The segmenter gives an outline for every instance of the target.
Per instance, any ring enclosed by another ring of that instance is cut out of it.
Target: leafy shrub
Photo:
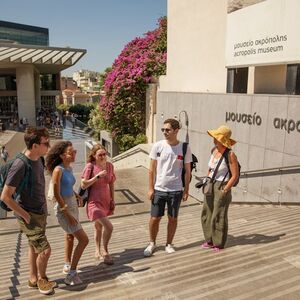
[[[147,32],[143,37],[136,38],[127,44],[113,64],[111,70],[108,69],[106,74],[103,88],[105,93],[100,102],[99,117],[91,116],[95,119],[91,122],[98,126],[96,127],[110,131],[118,144],[121,151],[124,151],[139,143],[139,137],[145,136],[145,99],[147,87],[153,77],[157,77],[166,73],[167,43],[167,19],[164,17],[158,20],[158,28],[152,31]],[[146,140],[142,137],[141,140]]]

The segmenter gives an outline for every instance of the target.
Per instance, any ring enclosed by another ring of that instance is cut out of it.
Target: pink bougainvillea
[[[136,38],[127,44],[113,63],[111,71],[107,74],[104,85],[105,96],[102,97],[100,104],[100,110],[104,119],[106,124],[106,128],[110,131],[122,150],[125,150],[135,145],[135,136],[145,133],[145,96],[147,87],[153,77],[157,77],[166,73],[167,45],[167,19],[164,17],[158,20],[158,28],[152,31],[147,32],[143,37]]]

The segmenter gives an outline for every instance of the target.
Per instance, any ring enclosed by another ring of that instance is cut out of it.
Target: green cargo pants
[[[209,196],[204,195],[204,200],[202,212],[201,217],[202,226],[204,235],[206,242],[210,243],[220,248],[224,248],[227,239],[228,227],[228,210],[232,197],[230,190],[225,196],[222,192],[222,187],[226,184],[216,181],[213,186],[213,195]]]

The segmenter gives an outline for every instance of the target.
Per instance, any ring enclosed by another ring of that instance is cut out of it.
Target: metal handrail
[[[286,174],[291,174],[300,173],[300,165],[293,165],[291,166],[275,167],[271,168],[259,169],[255,170],[243,171],[242,170],[240,178],[247,178],[263,176],[270,176]]]
[[[261,169],[244,171],[241,171],[240,178],[251,178],[263,176],[270,176],[287,174],[291,174],[300,173],[300,165],[293,165],[291,166],[277,167]],[[198,180],[199,180],[206,177],[207,176],[193,176]]]

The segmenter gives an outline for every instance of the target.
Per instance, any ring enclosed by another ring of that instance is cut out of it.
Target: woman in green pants
[[[238,178],[238,164],[236,156],[231,148],[236,142],[231,137],[231,130],[226,126],[221,126],[217,129],[213,130],[208,130],[207,132],[213,139],[215,146],[213,149],[208,165],[208,177],[213,178],[212,193],[208,194],[204,194],[204,201],[201,218],[202,225],[205,241],[201,247],[204,249],[211,249],[216,252],[218,252],[224,248],[227,239],[228,227],[228,209],[232,198],[231,189]]]

